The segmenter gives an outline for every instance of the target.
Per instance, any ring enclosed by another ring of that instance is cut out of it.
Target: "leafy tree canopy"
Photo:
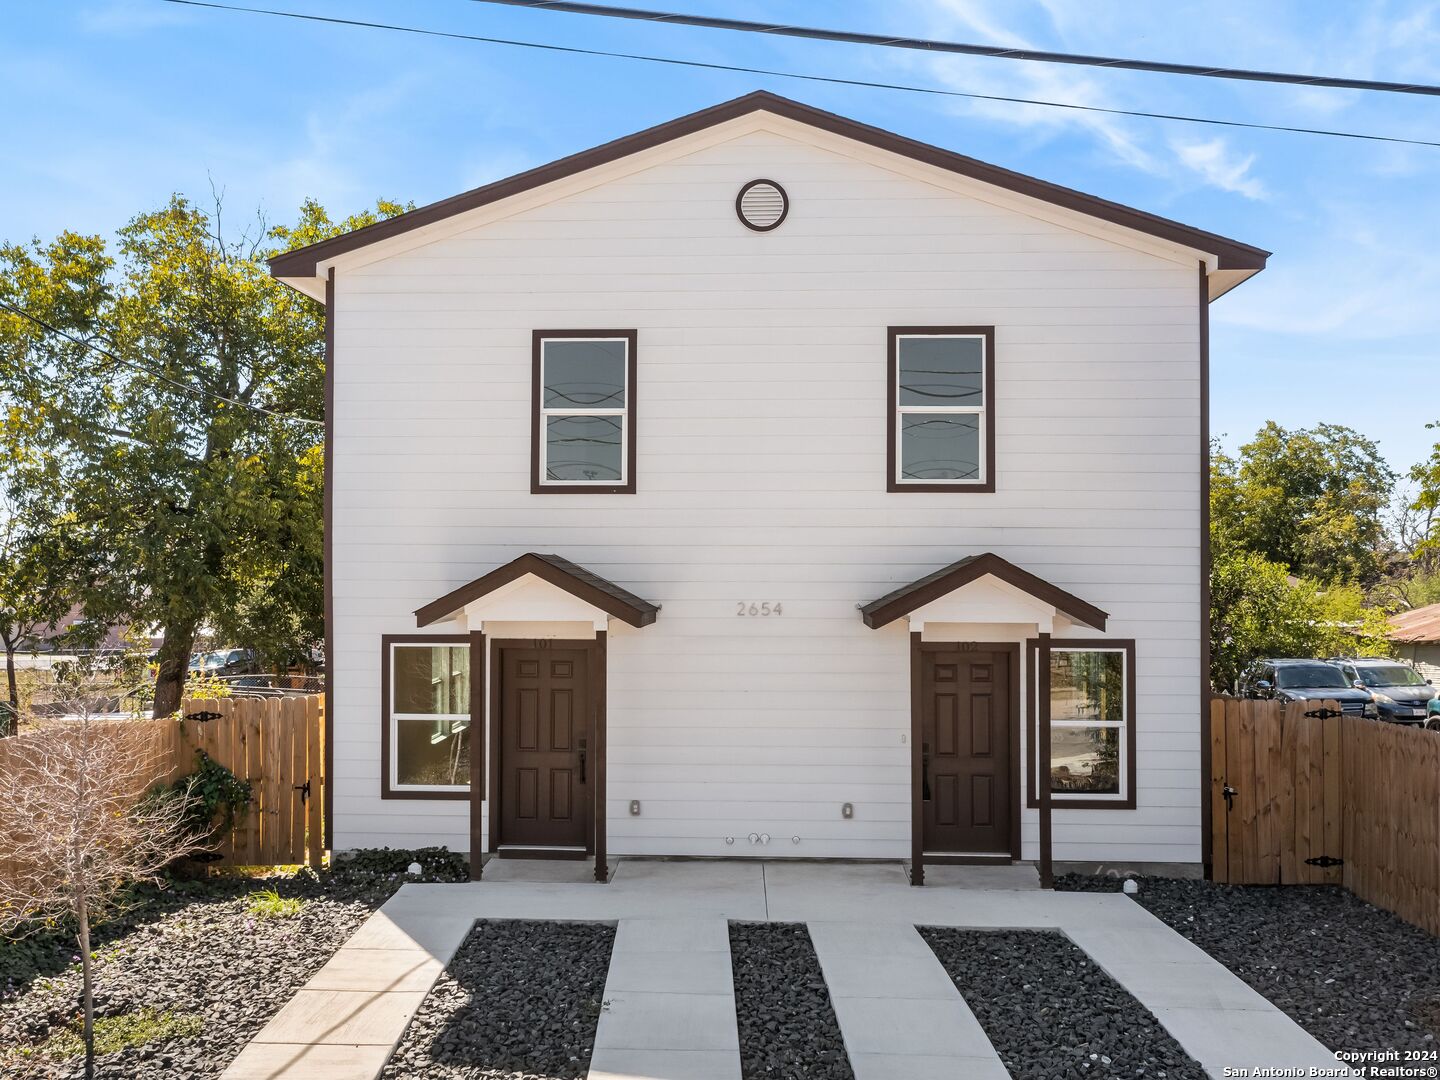
[[[1212,454],[1211,500],[1212,542],[1218,549],[1250,551],[1299,575],[1328,583],[1371,582],[1383,572],[1387,548],[1384,514],[1397,479],[1372,440],[1342,425],[1322,424],[1310,430],[1288,430],[1271,421],[1233,457],[1217,451]]]
[[[223,229],[220,207],[209,213],[177,195],[159,210],[140,214],[120,230],[112,252],[101,238],[63,234],[52,242],[0,247],[0,297],[42,318],[54,329],[43,329],[0,307],[0,389],[7,412],[0,438],[0,480],[26,516],[49,506],[80,526],[96,564],[77,597],[93,620],[159,628],[163,634],[155,709],[159,716],[179,703],[188,658],[204,625],[223,638],[258,649],[277,668],[306,652],[321,638],[323,313],[319,306],[270,278],[264,260],[273,253],[367,225],[405,209],[391,201],[336,223],[315,202],[306,202],[294,227],[266,229],[262,222],[234,237]]]

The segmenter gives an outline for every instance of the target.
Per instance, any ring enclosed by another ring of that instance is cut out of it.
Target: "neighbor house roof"
[[[984,553],[967,557],[893,591],[860,609],[865,626],[880,628],[982,577],[990,575],[1034,597],[1075,621],[1104,631],[1108,614],[1097,607],[992,553]]]
[[[558,555],[528,553],[427,604],[415,612],[418,627],[423,627],[452,616],[469,604],[528,574],[552,584],[611,616],[639,628],[654,622],[660,608],[610,581]]]
[[[997,166],[761,90],[667,122],[516,175],[416,209],[369,226],[274,257],[269,263],[272,276],[296,282],[323,276],[328,261],[361,248],[531,190],[752,113],[767,112],[984,183],[1207,254],[1213,258],[1213,270],[1232,272],[1211,293],[1212,298],[1265,267],[1268,251],[1162,217]]]
[[[1440,604],[1433,604],[1396,615],[1389,618],[1390,628],[1389,636],[1392,641],[1414,643],[1440,642]]]

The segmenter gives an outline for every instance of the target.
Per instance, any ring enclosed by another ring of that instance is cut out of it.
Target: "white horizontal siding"
[[[464,803],[379,800],[379,635],[414,631],[413,609],[527,550],[556,551],[665,606],[651,628],[611,627],[609,688],[609,843],[613,853],[902,858],[909,848],[908,644],[903,626],[866,630],[854,607],[968,553],[991,550],[1111,612],[1111,634],[1138,639],[1139,808],[1132,812],[1061,811],[1056,820],[1057,859],[1198,861],[1198,329],[1195,268],[945,190],[920,179],[772,134],[755,133],[337,275],[334,529],[337,845],[469,843]],[[989,496],[885,493],[885,327],[927,324],[997,326],[997,492]],[[529,495],[530,331],[566,327],[636,328],[639,335],[639,492],[631,497]],[[790,218],[773,234],[750,234],[733,217],[734,191],[754,176],[774,176],[792,198]],[[739,600],[784,601],[782,618],[738,619]],[[1026,812],[1023,836],[1033,856],[1035,816]]]

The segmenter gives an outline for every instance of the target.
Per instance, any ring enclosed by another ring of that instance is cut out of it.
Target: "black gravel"
[[[146,1008],[202,1019],[198,1035],[134,1047],[98,1057],[98,1076],[136,1080],[217,1077],[244,1046],[405,879],[402,872],[418,852],[370,852],[331,871],[258,878],[227,877],[177,882],[164,890],[138,889],[128,913],[99,927],[91,946],[97,962],[97,1017],[117,1016]],[[30,1053],[55,1031],[78,1019],[81,981],[75,938],[57,931],[0,944],[0,1074],[8,1080],[66,1080],[83,1075],[82,1059],[53,1060]],[[290,917],[260,920],[247,912],[247,896],[263,887],[303,901],[299,914]],[[430,880],[457,880],[464,868],[448,851],[422,856]]]
[[[1018,1080],[1047,1080],[1054,1077],[1078,1077],[1185,1080],[1207,1080],[1202,1067],[1187,1055],[1150,1012],[1092,962],[1086,953],[1058,931],[983,931],[921,926],[920,931],[971,1008],[1012,1076]]]
[[[1333,1051],[1386,1050],[1434,1053],[1440,1045],[1440,940],[1336,886],[1229,886],[1194,880],[1139,878],[1136,901],[1234,972]],[[1110,878],[1066,876],[1057,880],[1057,888],[1079,891],[1116,891],[1122,883]]]
[[[420,1007],[383,1072],[383,1080],[417,1080],[421,1078],[463,1078],[467,1080],[583,1080],[587,1076],[615,934],[614,924],[512,920],[488,920],[478,922]]]
[[[777,1080],[781,1078],[816,1078],[820,1080],[855,1080],[815,950],[805,924],[730,922],[729,933],[743,1080]]]

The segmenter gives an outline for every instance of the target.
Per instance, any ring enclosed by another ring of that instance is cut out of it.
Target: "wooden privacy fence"
[[[321,864],[323,857],[323,799],[324,719],[321,695],[259,699],[235,698],[184,701],[180,715],[207,719],[108,721],[103,722],[141,725],[150,741],[155,783],[166,783],[195,772],[199,750],[251,784],[253,801],[237,819],[233,829],[220,838],[216,851],[229,865]],[[0,739],[0,771],[12,766],[10,747],[31,736]],[[4,808],[0,808],[0,827],[3,823]]]
[[[1362,898],[1434,933],[1440,933],[1440,733],[1338,714],[1338,702],[1283,702],[1214,698],[1211,704],[1211,833],[1214,880],[1238,884],[1341,884]]]

